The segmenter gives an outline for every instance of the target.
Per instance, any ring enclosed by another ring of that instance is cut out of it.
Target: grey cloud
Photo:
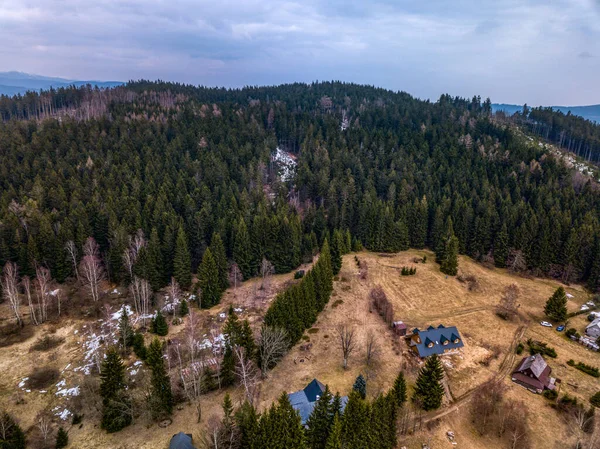
[[[0,49],[0,70],[19,70],[73,78],[102,79],[160,78],[201,84],[239,86],[251,84],[338,79],[368,83],[412,93],[420,97],[436,99],[442,92],[465,96],[477,94],[499,101],[535,104],[583,103],[600,102],[600,91],[594,99],[589,95],[600,66],[599,58],[584,57],[600,51],[600,18],[597,0],[559,0],[551,3],[541,0],[429,0],[425,2],[402,0],[303,0],[225,0],[216,2],[205,0],[99,0],[83,3],[78,0],[0,0],[0,40],[5,44]],[[550,86],[573,82],[573,87],[557,90]],[[570,66],[561,62],[575,54],[580,56]]]

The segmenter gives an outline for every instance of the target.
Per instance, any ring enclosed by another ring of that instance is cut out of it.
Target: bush
[[[55,447],[56,449],[60,449],[65,448],[68,444],[68,435],[66,431],[61,427],[59,427],[56,439],[56,443]]]
[[[582,362],[578,362],[576,365],[573,360],[569,360],[567,363],[571,366],[587,374],[597,378],[600,378],[600,370],[596,367],[589,365],[586,364]],[[571,362],[573,363],[568,363]]]
[[[547,346],[547,344],[529,339],[527,342],[529,349],[531,355],[538,354],[545,355],[552,358],[556,358],[557,356],[555,349]]]
[[[411,268],[404,266],[401,269],[401,274],[402,276],[406,276],[415,275],[417,270],[416,267]]]
[[[47,335],[40,338],[31,346],[30,351],[47,351],[54,348],[58,346],[64,342],[64,338],[57,337],[55,336]]]
[[[295,272],[294,279],[300,279],[304,277],[305,273],[305,271],[303,270],[299,270]]]
[[[599,391],[590,397],[590,402],[593,406],[598,407],[600,407],[600,391]]]
[[[554,390],[545,390],[543,393],[543,395],[546,399],[554,401],[558,396],[558,393]]]
[[[576,329],[574,328],[570,328],[565,332],[566,337],[570,338],[578,334]]]
[[[574,366],[575,364],[574,360],[573,359],[569,359],[567,362],[568,365],[570,366]]]
[[[58,370],[53,368],[42,368],[37,370],[30,374],[26,384],[28,388],[37,390],[46,388],[58,381],[60,374]]]
[[[592,322],[596,317],[596,315],[594,314],[590,314],[587,316],[587,320],[590,322]]]
[[[524,345],[520,342],[519,342],[516,348],[516,353],[517,355],[521,355],[524,349]]]

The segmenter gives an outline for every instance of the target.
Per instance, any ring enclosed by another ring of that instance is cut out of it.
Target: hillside
[[[469,422],[469,403],[487,379],[505,384],[505,405],[511,397],[526,402],[527,415],[512,421],[512,431],[532,436],[530,447],[538,448],[544,428],[556,430],[555,441],[575,439],[571,423],[540,396],[527,395],[508,380],[518,342],[536,338],[556,348],[557,356],[549,365],[565,382],[562,388],[585,404],[595,389],[595,379],[565,364],[570,358],[597,366],[596,356],[553,330],[539,327],[545,301],[559,285],[571,295],[565,305],[572,313],[600,291],[600,190],[591,177],[523,132],[546,119],[549,128],[532,128],[569,147],[595,145],[595,135],[570,117],[540,109],[521,119],[493,115],[490,102],[442,95],[437,102],[421,101],[406,93],[341,82],[221,89],[142,80],[102,91],[83,85],[0,99],[0,262],[3,268],[0,325],[1,407],[10,411],[34,446],[46,447],[45,430],[54,438],[59,426],[67,427],[74,448],[163,447],[176,431],[193,433],[198,444],[218,447],[235,436],[234,449],[253,447],[305,448],[302,425],[283,392],[297,391],[316,376],[346,396],[360,373],[368,378],[366,400],[357,392],[348,396],[349,413],[340,415],[341,437],[347,447],[419,447],[430,436],[440,441],[448,421],[466,447],[502,447],[508,440],[485,433],[478,438]],[[457,325],[466,346],[457,354],[442,358],[443,376],[421,391],[418,401],[405,403],[392,384],[403,371],[411,397],[424,362],[409,354],[406,345],[373,310],[370,292],[380,285],[398,319],[412,326]],[[499,319],[494,308],[511,283],[517,284],[519,306],[512,321]],[[355,351],[344,370],[338,346],[350,327],[356,330]],[[377,340],[378,358],[367,366],[364,351],[369,329]],[[328,418],[315,418],[329,434],[336,414],[325,400]],[[582,332],[586,316],[572,316],[568,325]],[[309,449],[321,449],[326,437],[313,437]],[[402,276],[402,266],[418,269],[413,275]],[[570,404],[569,413],[583,412],[581,407]],[[423,391],[441,395],[431,401]]]

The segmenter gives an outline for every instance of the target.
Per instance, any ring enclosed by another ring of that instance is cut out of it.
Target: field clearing
[[[600,388],[600,381],[565,364],[568,358],[600,366],[600,356],[565,338],[563,334],[539,325],[544,303],[560,284],[552,280],[529,279],[513,275],[503,270],[486,268],[465,257],[460,258],[460,271],[477,277],[480,287],[478,291],[470,291],[465,284],[440,272],[431,252],[411,250],[390,257],[367,252],[346,255],[331,300],[314,325],[262,383],[259,408],[264,409],[283,392],[291,392],[302,388],[315,377],[332,389],[346,395],[360,372],[368,377],[368,394],[371,398],[390,388],[397,373],[403,368],[410,385],[414,384],[420,363],[408,350],[403,340],[394,335],[377,313],[369,311],[369,293],[374,286],[381,285],[395,309],[395,318],[406,322],[410,328],[441,324],[457,326],[466,345],[459,354],[444,357],[452,398],[451,404],[426,417],[433,418],[443,414],[440,423],[430,430],[422,429],[413,435],[400,438],[400,445],[416,449],[430,439],[434,447],[452,447],[445,436],[447,430],[454,431],[460,448],[472,449],[504,447],[493,437],[480,437],[470,425],[468,400],[472,391],[487,380],[495,377],[503,379],[508,388],[507,398],[525,401],[530,413],[530,426],[533,431],[534,448],[558,448],[571,438],[566,425],[543,397],[528,392],[510,381],[509,374],[521,358],[512,352],[515,336],[524,331],[521,342],[531,338],[546,342],[558,352],[557,359],[546,358],[555,376],[563,380],[561,391],[580,397],[584,402]],[[60,329],[50,323],[35,329],[35,334],[23,342],[0,348],[0,404],[11,410],[26,430],[34,425],[35,413],[45,407],[52,408],[62,400],[53,393],[25,392],[16,386],[36,366],[53,366],[62,371],[69,363],[77,363],[82,354],[76,338],[90,321],[69,319],[61,322]],[[220,415],[223,391],[207,394],[202,401],[202,421],[198,425],[193,407],[182,405],[174,414],[172,424],[166,428],[139,422],[116,434],[107,434],[99,429],[97,416],[87,415],[82,426],[70,429],[71,447],[85,449],[99,448],[142,449],[166,448],[170,437],[180,430],[193,434],[196,445],[202,440],[208,420],[215,415]],[[231,306],[243,308],[240,319],[248,318],[254,329],[259,327],[265,310],[276,293],[292,282],[293,274],[272,276],[268,288],[260,289],[261,279],[253,279],[227,291],[221,304],[200,314],[206,330],[221,327],[223,320],[218,316]],[[505,287],[513,283],[519,285],[521,322],[507,322],[495,316],[494,309]],[[341,323],[356,329],[357,347],[349,362],[349,368],[344,371],[335,329]],[[30,347],[41,335],[53,332],[66,341],[48,352],[31,352]],[[376,335],[378,354],[370,370],[365,365],[365,341],[369,331]],[[565,289],[573,295],[568,304],[569,311],[575,311],[590,298],[580,286],[570,286]],[[355,256],[368,263],[368,279],[359,279]],[[583,315],[571,319],[569,326],[575,327],[581,332],[587,321]],[[400,276],[401,266],[417,266],[416,276]],[[64,377],[70,387],[80,380],[75,373],[65,371]],[[176,338],[185,326],[172,326],[168,338]],[[413,264],[413,258],[425,256],[429,259],[426,264]],[[240,402],[241,390],[229,389],[235,401]],[[1,316],[7,316],[6,303],[0,306]],[[130,368],[134,360],[132,356],[128,362]],[[16,405],[20,397],[26,402]]]

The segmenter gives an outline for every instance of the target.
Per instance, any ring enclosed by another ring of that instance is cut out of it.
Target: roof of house
[[[434,354],[441,354],[445,351],[459,348],[465,346],[456,327],[455,326],[447,327],[440,324],[437,328],[430,326],[425,330],[414,329],[412,333],[419,336],[421,343],[411,342],[411,346],[416,346],[418,352],[420,357],[427,357]],[[432,347],[428,346],[433,343]],[[447,345],[443,343],[447,341]],[[458,342],[454,343],[456,339]]]
[[[586,326],[586,330],[593,327],[600,327],[600,316],[599,318],[595,318],[590,324]]]
[[[316,402],[325,390],[325,386],[315,378],[302,390],[288,394],[288,398],[293,408],[299,412],[303,426],[307,422],[315,406]],[[348,399],[347,395],[341,398],[341,410],[342,412],[345,408]]]
[[[553,389],[553,379],[550,377],[551,369],[540,354],[534,354],[534,355],[523,358],[512,374],[512,379],[518,381],[538,390],[542,390],[545,388]],[[529,371],[533,376],[529,375]]]
[[[186,434],[182,432],[173,435],[169,445],[169,449],[196,449],[192,443],[192,439],[191,435]]]

